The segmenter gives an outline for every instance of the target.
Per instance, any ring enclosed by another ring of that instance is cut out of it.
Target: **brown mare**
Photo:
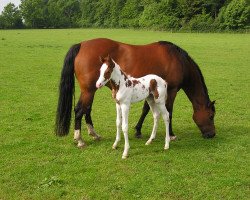
[[[68,135],[70,126],[72,105],[74,92],[74,74],[79,82],[81,91],[80,98],[75,108],[75,130],[79,131],[75,135],[75,139],[81,139],[83,143],[78,146],[84,146],[84,142],[81,137],[81,121],[84,114],[89,134],[96,138],[100,137],[95,133],[91,117],[91,109],[96,89],[96,82],[99,76],[101,64],[99,60],[99,56],[106,56],[109,54],[121,67],[127,74],[136,77],[141,77],[150,74],[155,74],[161,77],[168,82],[168,98],[166,104],[167,109],[170,114],[170,136],[174,136],[172,129],[172,119],[173,105],[177,92],[182,88],[193,105],[193,119],[201,131],[204,138],[211,138],[215,136],[214,116],[215,112],[214,102],[210,101],[207,89],[201,72],[198,66],[186,51],[170,42],[161,41],[145,45],[131,45],[118,42],[108,39],[93,39],[72,46],[65,57],[64,64],[61,74],[61,80],[59,90],[59,96],[56,121],[55,131],[58,136]],[[145,101],[141,116],[135,128],[137,137],[141,137],[141,130],[143,122],[150,109],[148,104]]]

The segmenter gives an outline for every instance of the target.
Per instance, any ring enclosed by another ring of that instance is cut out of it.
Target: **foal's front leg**
[[[119,141],[120,141],[121,138],[120,133],[122,122],[122,117],[121,108],[119,104],[117,102],[116,104],[116,109],[117,113],[116,124],[117,128],[116,139],[112,147],[114,149],[116,149]]]
[[[121,105],[122,117],[122,128],[124,135],[125,142],[124,151],[122,157],[122,159],[126,159],[128,157],[128,153],[130,146],[129,147],[128,132],[128,117],[130,105],[124,104]]]

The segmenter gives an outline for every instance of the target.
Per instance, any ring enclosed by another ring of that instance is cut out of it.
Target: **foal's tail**
[[[69,50],[65,57],[64,64],[61,73],[61,78],[59,88],[59,96],[57,110],[55,125],[55,131],[56,135],[60,136],[64,136],[68,134],[69,133],[71,117],[72,108],[72,104],[74,92],[75,85],[74,74],[74,62],[75,58],[80,50],[81,44],[74,44]]]

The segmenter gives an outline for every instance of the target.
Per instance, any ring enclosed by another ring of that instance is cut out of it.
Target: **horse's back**
[[[99,60],[99,56],[104,56],[110,55],[121,67],[123,71],[130,75],[134,77],[140,77],[144,76],[148,74],[155,74],[161,77],[165,80],[168,80],[170,87],[176,87],[181,84],[183,77],[182,71],[183,72],[181,63],[179,62],[179,58],[170,51],[171,44],[163,44],[159,42],[143,45],[132,45],[119,42],[109,39],[103,38],[99,38],[82,42],[80,50],[75,60],[75,67],[76,77],[82,77],[77,79],[85,79],[85,82],[88,81],[88,85],[92,84],[96,81],[98,77],[101,64]]]

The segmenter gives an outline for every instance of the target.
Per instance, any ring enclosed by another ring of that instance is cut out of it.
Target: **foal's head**
[[[215,101],[211,102],[209,102],[208,105],[205,106],[194,112],[193,117],[194,120],[197,125],[201,131],[204,138],[211,138],[215,136],[214,115],[215,117],[215,107],[214,105]]]
[[[104,58],[102,57],[100,57],[100,62],[101,60],[102,65],[100,69],[100,75],[96,83],[96,87],[99,88],[105,85],[111,78],[112,73],[115,66],[115,64],[109,55],[108,56]]]

